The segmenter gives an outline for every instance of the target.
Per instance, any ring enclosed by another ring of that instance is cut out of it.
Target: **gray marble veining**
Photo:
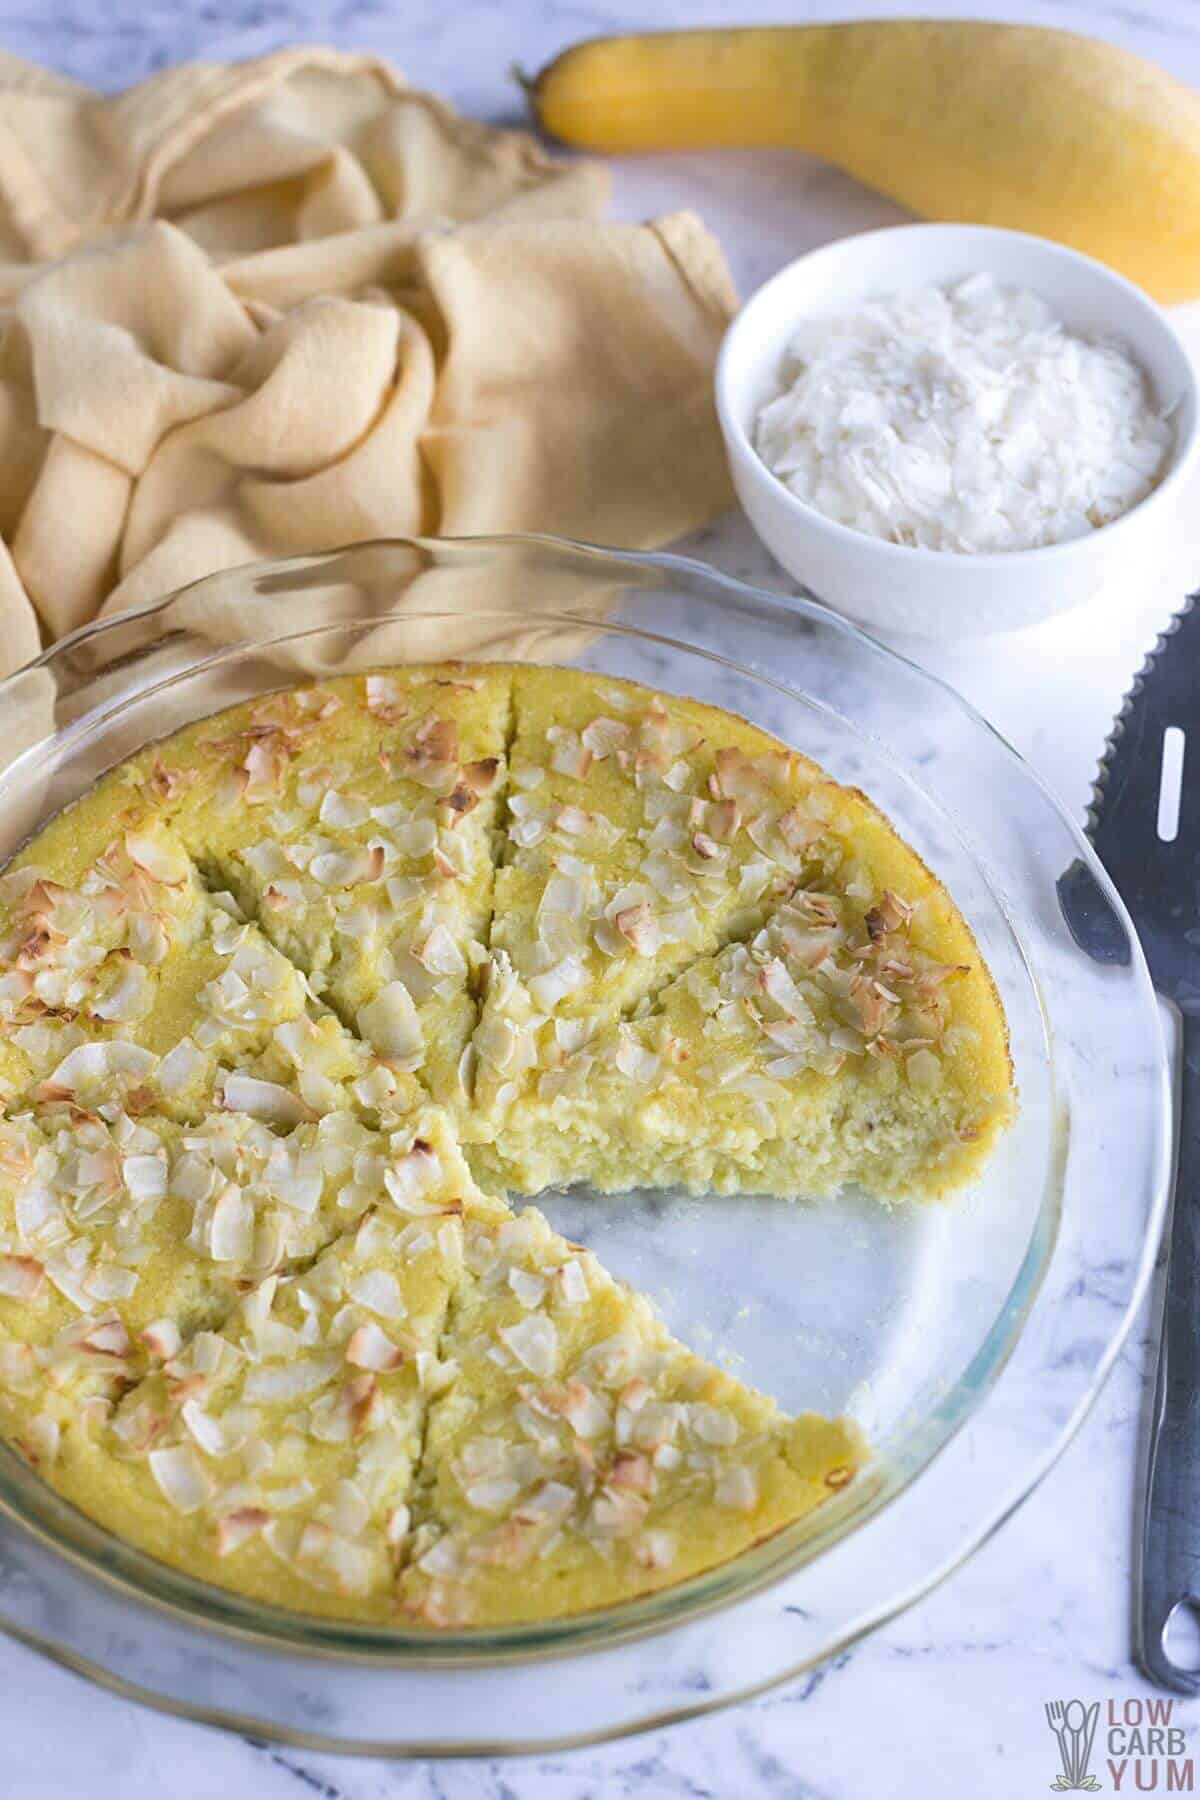
[[[239,1740],[136,1709],[0,1640],[0,1800],[71,1800],[100,1793],[131,1800],[589,1800],[618,1795],[687,1800],[856,1800],[865,1795],[969,1794],[999,1800],[1046,1792],[1057,1766],[1042,1707],[1051,1692],[1118,1700],[1147,1691],[1127,1655],[1134,1463],[1149,1360],[1144,1327],[1130,1339],[1088,1425],[1038,1492],[963,1572],[919,1606],[815,1675],[730,1714],[612,1746],[526,1762],[382,1763],[320,1756]],[[0,0],[0,46],[104,87],[123,85],[177,58],[250,56],[295,41],[326,41],[388,53],[410,76],[487,119],[516,120],[522,108],[509,65],[538,66],[564,44],[595,31],[728,19],[728,0],[464,0],[454,8],[424,0],[133,0]],[[1081,620],[1070,615],[1012,641],[919,650],[923,661],[964,690],[1079,813],[1110,718],[1144,649],[1200,568],[1180,543],[1144,591],[1107,595]],[[836,173],[781,153],[624,161],[618,168],[617,207],[629,216],[690,204],[720,233],[746,289],[813,242],[898,218],[897,210]],[[1104,33],[1200,85],[1200,10],[1193,0],[974,0],[924,0],[922,12],[1012,18]],[[733,574],[779,589],[788,586],[742,522],[731,518],[697,535],[688,548]],[[758,0],[756,19],[796,18],[795,0]],[[855,0],[857,16],[891,13],[890,0]],[[1200,1710],[1180,1714],[1200,1758]],[[1096,1269],[1088,1293],[1104,1309],[1104,1269]],[[1200,307],[1180,320],[1200,346]]]

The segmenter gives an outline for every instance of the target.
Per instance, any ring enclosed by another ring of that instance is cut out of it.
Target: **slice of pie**
[[[673,1340],[647,1300],[611,1278],[592,1254],[567,1242],[532,1208],[501,1224],[466,1221],[463,1277],[451,1301],[441,1356],[452,1377],[431,1403],[414,1507],[417,1525],[400,1586],[406,1612],[427,1625],[493,1626],[556,1617],[611,1606],[701,1573],[798,1521],[851,1482],[864,1457],[854,1426],[810,1414],[790,1419],[772,1402]]]
[[[517,669],[513,678],[514,723],[504,860],[496,881],[489,992],[475,1036],[473,1084],[463,1130],[483,1139],[499,1133],[515,1101],[536,1091],[538,1076],[597,1027],[629,1014],[691,961],[756,928],[779,897],[802,878],[830,885],[845,863],[845,845],[824,827],[838,791],[814,764],[730,713],[627,683],[570,671]]]
[[[509,1110],[494,1142],[470,1148],[479,1178],[525,1194],[586,1180],[606,1191],[660,1187],[797,1196],[826,1194],[853,1183],[885,1199],[935,1196],[961,1186],[978,1173],[1013,1111],[1011,1072],[1002,1012],[974,942],[934,883],[913,867],[903,897],[888,886],[855,896],[798,889],[750,940],[700,960],[672,983],[647,1015],[594,1029],[565,1045]],[[491,991],[497,1013],[508,1012],[514,1034],[529,1032],[520,985],[498,980]]]
[[[443,666],[348,677],[268,696],[202,722],[141,757],[141,777],[213,886],[229,888],[274,944],[306,974],[313,991],[399,1071],[418,1072],[436,1098],[458,1092],[459,1064],[476,1018],[469,986],[482,959],[492,911],[493,840],[506,773],[511,673]]]
[[[24,1424],[23,1442],[58,1490],[126,1539],[200,1579],[300,1611],[384,1618],[395,1616],[397,1575],[409,1534],[411,1477],[420,1453],[427,1400],[448,1378],[438,1353],[448,1301],[461,1265],[462,1217],[473,1212],[476,1198],[460,1166],[378,1205],[303,1272],[269,1277],[249,1292],[220,1331],[200,1330],[124,1398],[110,1424],[51,1389]]]
[[[73,1058],[68,1074],[108,1063],[115,1078],[135,1086],[157,1059],[146,1046],[146,1035],[156,1033],[175,971],[198,992],[221,970],[208,954],[212,905],[179,842],[147,821],[145,808],[124,804],[120,790],[109,780],[51,822],[0,875],[0,1100],[11,1105],[30,1098],[37,1084],[52,1079],[66,1058],[86,1045],[130,1046]]]
[[[377,1205],[415,1217],[465,1196],[486,1212],[441,1110],[429,1107],[391,1132],[371,1131],[345,1110],[280,1130],[246,1114],[214,1113],[189,1126],[151,1114],[137,1119],[113,1107],[91,1114],[60,1101],[0,1122],[0,1367],[24,1404],[43,1389],[109,1394],[177,1353],[196,1330],[218,1327],[239,1297],[268,1276],[301,1267]]]
[[[854,1182],[885,1198],[936,1195],[966,1183],[978,1171],[1013,1111],[1012,1074],[1003,1009],[973,936],[948,894],[863,795],[802,771],[792,778],[808,790],[792,802],[790,835],[804,850],[775,857],[779,838],[750,824],[769,876],[757,905],[766,922],[714,953],[698,955],[654,993],[654,957],[638,971],[649,986],[639,1006],[622,1005],[627,962],[616,959],[610,981],[598,969],[558,1004],[519,969],[538,959],[538,938],[496,953],[475,1045],[475,1084],[490,1141],[471,1149],[480,1179],[524,1194],[584,1180],[611,1192],[644,1185],[814,1196]],[[562,858],[555,850],[545,892],[562,877]]]
[[[230,1071],[256,1075],[266,1084],[295,1086],[287,1097],[259,1088],[258,1103],[291,1118],[352,1104],[384,1105],[396,1115],[425,1102],[426,1092],[409,1072],[387,1065],[314,999],[305,975],[241,914],[232,894],[207,892],[179,839],[140,801],[130,800],[122,769],[55,820],[0,878],[0,1098],[9,1111],[60,1100],[87,1110],[110,1104],[138,1113],[152,1108],[184,1122],[203,1116]]]

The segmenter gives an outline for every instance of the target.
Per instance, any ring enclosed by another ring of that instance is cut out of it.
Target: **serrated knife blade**
[[[1200,608],[1193,594],[1149,654],[1118,714],[1101,758],[1086,829],[1137,927],[1156,989],[1179,1010],[1183,1051],[1179,1109],[1179,1149],[1153,1413],[1151,1421],[1135,1610],[1134,1653],[1146,1674],[1159,1685],[1187,1694],[1200,1693],[1200,1671],[1176,1659],[1168,1640],[1173,1613],[1200,1600]],[[1123,932],[1105,929],[1113,911],[1086,866],[1078,862],[1058,882],[1064,914],[1082,948],[1101,960],[1114,961]],[[1172,728],[1183,735],[1182,769],[1175,831],[1159,832],[1166,737]]]
[[[1182,1008],[1200,1004],[1200,609],[1193,594],[1158,639],[1137,675],[1119,712],[1101,758],[1087,824],[1088,833],[1136,925],[1156,988]],[[1183,733],[1184,759],[1177,832],[1170,842],[1159,837],[1158,822],[1166,733],[1171,727]]]

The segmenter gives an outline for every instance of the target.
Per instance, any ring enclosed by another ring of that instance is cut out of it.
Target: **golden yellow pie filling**
[[[83,1511],[161,1560],[235,1592],[297,1610],[431,1629],[518,1624],[606,1608],[718,1567],[852,1485],[869,1454],[852,1422],[791,1415],[670,1337],[653,1306],[512,1198],[575,1181],[609,1193],[654,1186],[806,1198],[856,1183],[887,1201],[944,1195],[975,1177],[1014,1108],[1003,1008],[970,932],[943,888],[867,800],[734,715],[601,676],[559,669],[442,665],[343,677],[246,702],[139,753],[48,825],[0,874],[0,1434]]]

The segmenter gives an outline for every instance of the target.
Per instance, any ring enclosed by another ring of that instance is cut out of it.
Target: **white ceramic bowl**
[[[783,567],[820,599],[865,624],[922,636],[957,637],[1021,628],[1065,610],[1127,576],[1144,576],[1168,537],[1200,458],[1196,375],[1184,345],[1160,308],[1142,291],[1097,261],[1044,239],[1006,230],[968,225],[916,224],[871,232],[832,243],[789,264],[748,300],[728,330],[716,368],[716,402],[736,492],[755,530]],[[896,545],[836,523],[796,497],[763,463],[751,441],[758,412],[775,391],[784,350],[802,319],[851,311],[865,300],[927,284],[944,284],[984,270],[1004,284],[1029,288],[1043,297],[1071,330],[1117,335],[1143,367],[1157,400],[1173,409],[1175,440],[1168,471],[1154,491],[1123,517],[1083,538],[1035,550],[970,555]]]

